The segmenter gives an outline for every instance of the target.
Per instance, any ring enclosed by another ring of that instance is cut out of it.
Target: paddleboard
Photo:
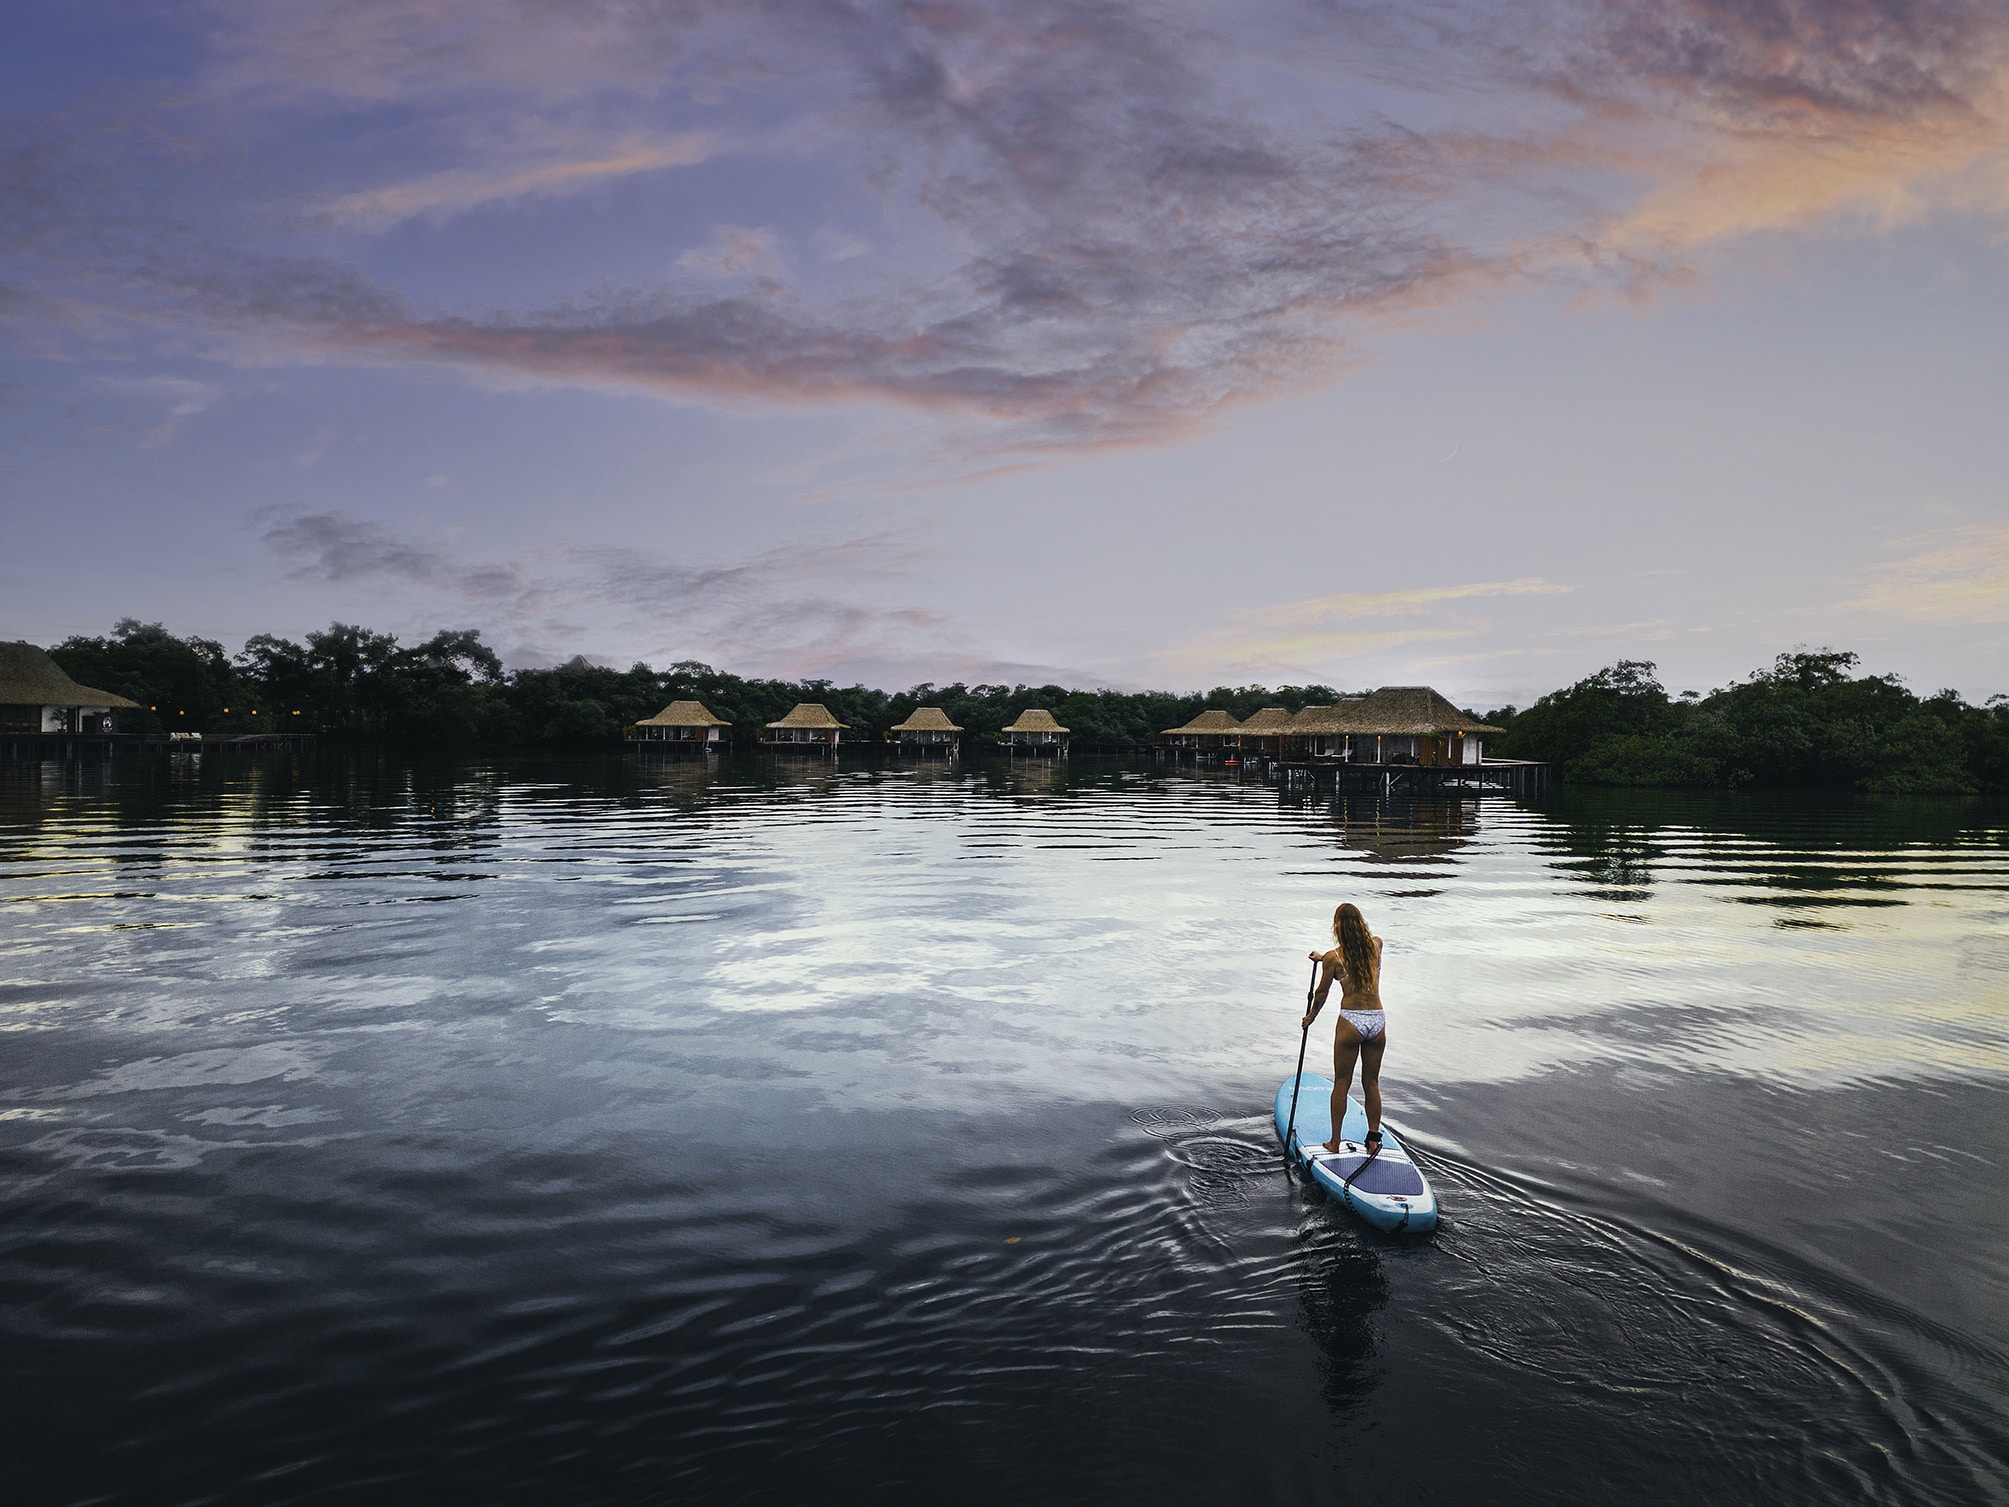
[[[1365,1112],[1350,1096],[1347,1100],[1337,1152],[1328,1152],[1322,1143],[1333,1138],[1330,1123],[1332,1081],[1316,1074],[1305,1073],[1280,1085],[1275,1102],[1275,1129],[1281,1141],[1289,1121],[1294,1085],[1298,1090],[1294,1129],[1288,1149],[1296,1164],[1305,1167],[1322,1188],[1368,1222],[1385,1231],[1420,1234],[1434,1230],[1438,1219],[1437,1202],[1426,1179],[1393,1130],[1383,1123],[1383,1150],[1370,1161],[1364,1141],[1368,1128]]]

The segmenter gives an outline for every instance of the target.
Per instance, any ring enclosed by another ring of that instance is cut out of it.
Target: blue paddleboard
[[[1437,1203],[1429,1184],[1392,1129],[1383,1123],[1384,1150],[1370,1161],[1363,1140],[1369,1130],[1364,1110],[1351,1097],[1347,1098],[1338,1153],[1325,1151],[1323,1143],[1333,1138],[1330,1123],[1332,1081],[1308,1072],[1283,1082],[1275,1100],[1275,1128],[1281,1141],[1289,1121],[1294,1085],[1299,1089],[1289,1152],[1298,1165],[1306,1167],[1321,1187],[1368,1222],[1385,1231],[1422,1234],[1434,1230],[1438,1219]]]

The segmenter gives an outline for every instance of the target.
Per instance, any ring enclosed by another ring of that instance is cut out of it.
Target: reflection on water
[[[207,755],[141,763],[0,765],[0,1287],[9,1407],[31,1501],[795,1501],[864,1492],[1219,1500],[1430,1500],[1988,1501],[2004,1495],[2009,1289],[1999,1245],[2009,1043],[2009,832],[1983,805],[1564,792],[1546,802],[1383,803],[1093,761],[936,762],[886,769],[761,760],[254,758]],[[1339,899],[1357,900],[1387,941],[1389,1111],[1437,1181],[1446,1223],[1424,1244],[1380,1238],[1283,1174],[1266,1111],[1295,1054],[1305,959]]]

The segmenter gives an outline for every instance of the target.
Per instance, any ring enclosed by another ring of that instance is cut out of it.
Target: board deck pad
[[[1319,1186],[1365,1220],[1385,1231],[1418,1234],[1433,1230],[1439,1217],[1434,1192],[1395,1132],[1384,1124],[1384,1145],[1380,1154],[1369,1159],[1362,1144],[1369,1129],[1363,1107],[1350,1097],[1346,1100],[1340,1132],[1341,1151],[1329,1153],[1322,1143],[1333,1138],[1330,1122],[1332,1081],[1307,1072],[1294,1080],[1286,1080],[1278,1090],[1274,1110],[1276,1131],[1281,1141],[1290,1119],[1294,1083],[1297,1089],[1294,1126],[1287,1149],[1295,1162],[1307,1169]]]
[[[1321,1168],[1345,1181],[1351,1178],[1351,1186],[1360,1192],[1390,1195],[1419,1196],[1425,1193],[1426,1185],[1419,1171],[1412,1163],[1383,1155],[1371,1159],[1358,1155],[1339,1154],[1317,1158]]]

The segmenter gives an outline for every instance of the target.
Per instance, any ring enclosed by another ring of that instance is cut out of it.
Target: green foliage
[[[1687,738],[1657,733],[1639,733],[1620,736],[1605,736],[1563,767],[1563,778],[1573,782],[1641,787],[1695,786],[1715,783],[1717,764]]]
[[[491,736],[506,706],[501,692],[507,681],[499,659],[474,630],[443,630],[419,645],[401,649],[394,636],[339,622],[308,636],[305,645],[267,635],[253,637],[238,658],[239,667],[283,722],[320,732],[410,736],[467,740]]]
[[[1855,676],[1857,655],[1825,649],[1781,654],[1770,668],[1700,698],[1670,700],[1646,662],[1621,662],[1518,713],[1511,708],[1489,716],[1508,730],[1491,744],[1500,754],[1555,762],[1568,780],[1592,784],[1769,786],[1848,789],[1901,794],[1955,793],[2009,788],[2009,715],[1993,702],[1987,710],[1966,705],[1953,691],[1922,700],[1893,676]]]
[[[1537,760],[1565,767],[1603,745],[1641,738],[1665,737],[1678,731],[1679,714],[1655,675],[1655,664],[1644,661],[1621,661],[1566,689],[1550,693],[1521,713],[1501,712],[1507,732],[1493,741],[1493,750],[1503,756]]]
[[[1781,654],[1772,668],[1712,694],[1699,709],[1720,719],[1725,783],[1876,790],[1888,793],[1955,793],[1974,789],[1978,783],[1965,766],[1959,722],[1968,709],[1954,696],[1923,702],[1894,676],[1849,677],[1858,660],[1852,653],[1825,652]]]
[[[728,740],[745,747],[800,702],[822,702],[866,744],[922,706],[937,706],[964,729],[965,744],[983,748],[1028,708],[1045,708],[1069,729],[1077,751],[1120,753],[1148,748],[1158,734],[1216,706],[1244,720],[1265,707],[1332,703],[1339,695],[1332,686],[1221,686],[1199,695],[957,683],[891,693],[856,685],[743,678],[695,661],[615,670],[578,658],[552,669],[508,671],[474,630],[443,630],[408,648],[391,635],[339,622],[298,642],[259,634],[234,659],[215,641],[169,634],[162,625],[121,619],[107,638],[70,638],[50,652],[77,681],[128,696],[150,710],[123,716],[128,730],[252,731],[277,728],[353,738],[610,746],[623,729],[675,700],[696,699],[732,724]],[[1893,676],[1858,676],[1856,655],[1823,649],[1781,654],[1770,668],[1704,696],[1669,697],[1650,661],[1620,661],[1519,711],[1509,706],[1483,716],[1505,730],[1488,739],[1488,754],[1546,761],[1574,783],[1631,786],[1796,786],[1907,794],[2009,790],[2009,697],[1972,707],[1950,690],[1922,699]]]
[[[49,650],[53,660],[78,683],[138,701],[143,711],[122,713],[122,725],[132,731],[215,730],[253,724],[252,712],[258,705],[253,688],[242,683],[222,644],[207,639],[176,637],[159,624],[121,618],[107,638],[72,637]]]
[[[1964,766],[1985,790],[2009,790],[2009,696],[1998,695],[1989,699],[1985,709],[1968,708],[1962,722]]]

